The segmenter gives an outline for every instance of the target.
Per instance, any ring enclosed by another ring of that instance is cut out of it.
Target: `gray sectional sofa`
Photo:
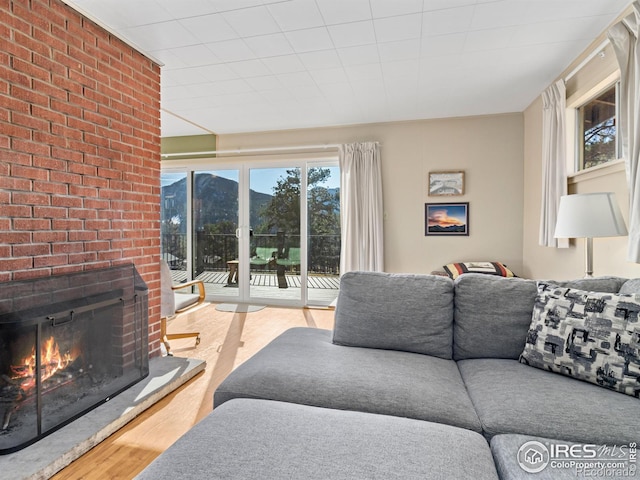
[[[354,272],[343,275],[333,331],[297,327],[284,333],[229,375],[214,393],[214,411],[141,473],[139,479],[284,478],[308,479],[365,478],[467,479],[574,478],[578,475],[623,478],[635,478],[635,447],[640,438],[640,398],[518,361],[527,342],[531,343],[532,312],[541,295],[536,281],[466,273],[453,281],[447,277]],[[613,277],[602,277],[565,282],[552,282],[555,287],[624,294],[640,293],[640,281]],[[628,307],[631,332],[624,354],[631,359],[631,372],[635,371],[640,333],[638,312]],[[593,458],[612,462],[592,465],[585,461]],[[549,462],[566,457],[568,463]],[[532,473],[540,464],[544,466],[539,473]],[[592,359],[578,358],[581,365]],[[615,306],[615,316],[623,310]],[[570,445],[578,445],[567,454]],[[609,450],[597,449],[608,444]]]

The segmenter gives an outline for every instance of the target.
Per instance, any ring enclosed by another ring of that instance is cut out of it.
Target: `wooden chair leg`
[[[168,355],[172,356],[169,340],[187,338],[195,337],[195,346],[199,345],[201,340],[200,336],[200,332],[176,333],[167,333],[167,320],[165,316],[161,320],[161,340],[164,344]]]

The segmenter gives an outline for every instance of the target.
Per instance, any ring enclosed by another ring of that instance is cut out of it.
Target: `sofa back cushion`
[[[517,359],[522,351],[530,323],[536,292],[536,281],[517,278],[496,277],[479,274],[465,274],[457,278],[454,283],[455,298],[454,303],[454,360],[476,358],[502,358]]]
[[[524,347],[532,316],[534,303],[537,293],[536,281],[517,278],[507,278],[476,274],[463,274],[454,281],[455,298],[454,319],[454,360],[477,358],[499,358],[518,359]],[[597,277],[565,281],[553,281],[554,284],[565,287],[612,293],[616,293],[626,281],[622,277]]]
[[[342,275],[335,317],[333,343],[341,345],[397,350],[431,355],[447,359],[452,359],[453,328],[453,281],[446,277],[427,275],[417,275],[364,272],[349,272]]]

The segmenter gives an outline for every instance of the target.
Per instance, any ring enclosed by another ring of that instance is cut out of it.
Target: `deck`
[[[249,284],[250,295],[254,298],[280,300],[295,300],[300,299],[301,279],[300,275],[286,274],[288,288],[279,288],[276,273],[258,273],[252,272]],[[340,280],[338,275],[309,275],[307,281],[309,304],[328,305],[334,301],[338,293]],[[224,271],[205,271],[195,278],[204,282],[207,295],[229,298],[238,297],[238,289],[236,284],[227,284],[229,273]],[[187,276],[186,271],[178,270],[172,270],[172,277],[175,284],[186,281]]]

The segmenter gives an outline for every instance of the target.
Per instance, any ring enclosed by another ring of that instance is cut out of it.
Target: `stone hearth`
[[[164,397],[204,370],[207,363],[201,360],[168,356],[152,358],[149,363],[150,373],[146,378],[85,415],[28,447],[12,454],[0,456],[0,470],[3,478],[36,480],[47,479],[62,469]]]

